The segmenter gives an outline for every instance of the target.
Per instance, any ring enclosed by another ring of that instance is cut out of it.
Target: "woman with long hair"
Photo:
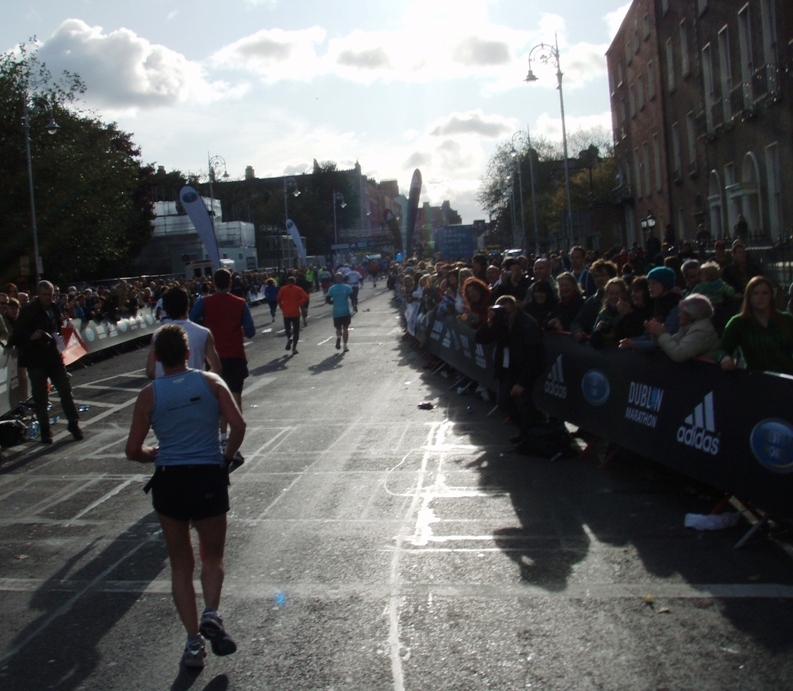
[[[716,358],[723,370],[730,371],[737,368],[735,354],[739,349],[747,369],[793,374],[793,317],[790,313],[777,311],[774,302],[774,294],[773,287],[769,280],[762,276],[752,277],[746,286],[741,312],[730,319],[725,328]]]

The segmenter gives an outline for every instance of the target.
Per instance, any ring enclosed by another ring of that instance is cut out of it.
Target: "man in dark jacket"
[[[531,431],[541,419],[541,414],[536,410],[532,398],[533,389],[536,381],[545,368],[544,348],[541,329],[534,318],[518,308],[515,298],[509,295],[498,297],[495,306],[490,308],[487,321],[477,330],[475,337],[476,343],[496,342],[495,361],[495,376],[499,383],[497,399],[498,405],[518,427],[519,435],[509,440],[517,445],[515,451],[521,451]]]
[[[53,302],[53,285],[47,281],[41,281],[37,286],[37,297],[22,310],[13,330],[9,344],[17,347],[19,355],[18,365],[27,368],[42,442],[50,445],[53,441],[49,420],[47,382],[48,378],[58,391],[63,412],[68,421],[68,429],[76,441],[84,438],[78,423],[78,414],[73,398],[70,383],[58,345],[62,316],[59,306]]]

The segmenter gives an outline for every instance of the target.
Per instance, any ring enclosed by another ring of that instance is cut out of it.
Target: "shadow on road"
[[[5,681],[16,684],[5,688],[78,689],[95,672],[100,662],[100,642],[113,631],[141,597],[147,585],[161,574],[167,563],[167,554],[159,533],[156,515],[152,512],[131,526],[90,560],[78,566],[96,545],[95,541],[71,557],[31,595],[27,608],[40,615],[18,632],[9,646],[9,652],[0,661]],[[134,668],[142,662],[137,658],[139,648],[132,639],[113,653],[118,670]],[[116,580],[134,581],[140,592],[115,592],[107,585]],[[35,686],[22,683],[35,678]],[[149,639],[153,632],[140,632]]]
[[[761,539],[738,551],[733,547],[749,526],[743,521],[734,529],[701,533],[684,528],[685,513],[708,513],[719,497],[719,493],[665,467],[624,451],[602,469],[597,457],[551,460],[514,454],[508,440],[516,429],[498,412],[486,417],[495,404],[448,390],[453,379],[432,374],[434,365],[407,339],[398,344],[399,364],[413,369],[433,391],[437,405],[455,425],[455,434],[466,434],[471,443],[485,450],[469,467],[478,471],[480,486],[492,493],[508,493],[520,525],[493,529],[493,542],[515,563],[521,582],[560,592],[568,587],[574,566],[585,559],[596,541],[618,549],[606,549],[608,562],[601,573],[614,576],[611,583],[632,583],[632,569],[677,583],[681,580],[695,589],[710,585],[747,586],[747,597],[704,598],[697,606],[717,607],[720,614],[770,652],[777,653],[793,651],[793,628],[789,623],[793,608],[790,599],[765,600],[748,592],[753,585],[772,584],[793,585],[793,562],[778,543]],[[757,608],[761,601],[763,615],[758,617]]]
[[[343,355],[341,352],[337,352],[315,365],[308,367],[308,370],[314,375],[320,374],[337,369],[341,369],[343,362]]]

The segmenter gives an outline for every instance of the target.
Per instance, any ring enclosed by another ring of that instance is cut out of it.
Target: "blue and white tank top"
[[[188,370],[181,373],[156,379],[152,382],[154,401],[152,417],[152,427],[159,441],[159,449],[154,465],[159,466],[223,463],[218,437],[220,408],[218,399],[213,394],[200,370]]]

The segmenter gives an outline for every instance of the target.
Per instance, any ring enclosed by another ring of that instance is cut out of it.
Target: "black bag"
[[[27,437],[28,429],[25,424],[18,420],[9,420],[5,421],[0,421],[0,447],[4,448],[14,446],[23,443]]]

